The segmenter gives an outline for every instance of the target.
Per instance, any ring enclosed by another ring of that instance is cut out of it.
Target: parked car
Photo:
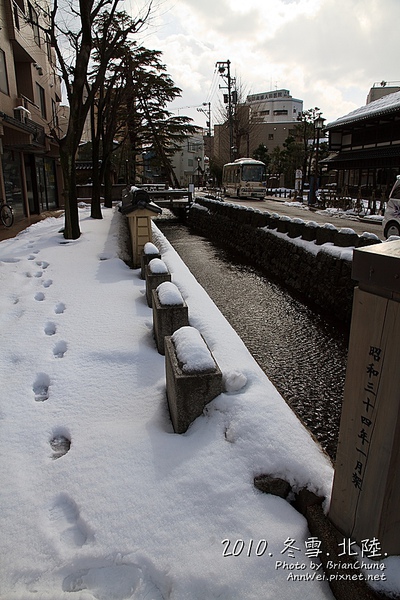
[[[384,218],[382,223],[383,225],[384,234],[385,238],[392,236],[400,236],[400,175],[399,175],[390,193],[385,212]]]

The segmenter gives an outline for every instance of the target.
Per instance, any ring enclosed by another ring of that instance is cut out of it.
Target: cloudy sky
[[[218,87],[226,85],[217,72],[216,62],[229,60],[231,64],[231,76],[235,77],[243,94],[264,92],[279,88],[289,89],[293,97],[303,100],[305,109],[317,106],[323,111],[323,116],[330,122],[365,104],[369,89],[376,82],[394,82],[400,80],[400,75],[397,25],[400,21],[400,0],[155,0],[150,20],[142,36],[141,42],[148,47],[162,51],[167,70],[183,95],[171,105],[181,115],[186,114],[194,118],[195,123],[205,127],[206,117],[194,107],[210,102],[213,114],[212,123],[218,122],[223,91]],[[128,0],[134,15],[147,0]]]

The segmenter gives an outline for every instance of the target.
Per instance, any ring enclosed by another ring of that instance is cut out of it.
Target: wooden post
[[[329,518],[342,533],[355,541],[361,546],[364,540],[378,540],[383,555],[400,555],[400,521],[398,516],[400,503],[400,256],[400,241],[395,241],[356,249],[353,258],[353,278],[359,282],[359,287],[355,289],[346,380],[333,488]]]
[[[136,268],[141,266],[141,257],[143,249],[146,243],[152,241],[151,217],[155,216],[154,211],[143,208],[138,208],[127,214],[130,230],[132,247],[133,267]]]

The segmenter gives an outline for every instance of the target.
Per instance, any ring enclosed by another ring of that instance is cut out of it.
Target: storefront
[[[16,220],[35,214],[57,209],[59,205],[59,199],[57,180],[56,158],[51,155],[52,144],[45,138],[43,130],[36,125],[28,127],[18,123],[13,119],[5,117],[3,124],[4,128],[3,145],[3,153],[1,157],[1,163],[3,174],[5,198],[8,204],[12,206]]]

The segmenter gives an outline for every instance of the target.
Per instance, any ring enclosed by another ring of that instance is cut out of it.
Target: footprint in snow
[[[35,401],[40,402],[46,401],[49,397],[50,377],[45,373],[39,373],[37,376],[32,388],[35,396]]]
[[[52,285],[53,281],[50,279],[48,280],[46,280],[42,282],[43,287],[48,288]]]
[[[35,295],[34,299],[37,301],[43,301],[45,298],[45,294],[42,292],[37,292]]]
[[[66,308],[66,306],[62,301],[55,306],[54,311],[57,314],[63,314]]]
[[[47,269],[49,265],[49,263],[45,261],[38,261],[37,260],[36,265],[40,266],[43,270]]]
[[[57,325],[53,322],[47,322],[45,326],[44,331],[46,335],[51,336],[55,334],[57,329],[56,326]]]
[[[55,358],[63,358],[67,350],[67,344],[65,341],[61,340],[62,341],[57,342],[53,349],[53,354]]]
[[[71,443],[69,432],[63,429],[59,429],[53,433],[53,437],[49,441],[51,447],[53,451],[52,459],[54,460],[59,458],[67,454],[70,449]]]
[[[79,548],[85,545],[92,538],[92,534],[86,524],[81,517],[79,509],[74,500],[65,493],[61,493],[56,499],[49,512],[50,516],[50,520],[57,531],[61,542],[72,548]]]
[[[76,592],[88,589],[97,600],[125,600],[129,599],[143,600],[146,598],[153,600],[164,600],[164,597],[160,590],[152,580],[146,569],[136,564],[106,564],[103,566],[91,568],[78,571],[69,575],[63,580],[62,589],[67,592]]]
[[[17,263],[21,260],[20,259],[13,257],[4,257],[0,259],[0,262],[5,263]]]

